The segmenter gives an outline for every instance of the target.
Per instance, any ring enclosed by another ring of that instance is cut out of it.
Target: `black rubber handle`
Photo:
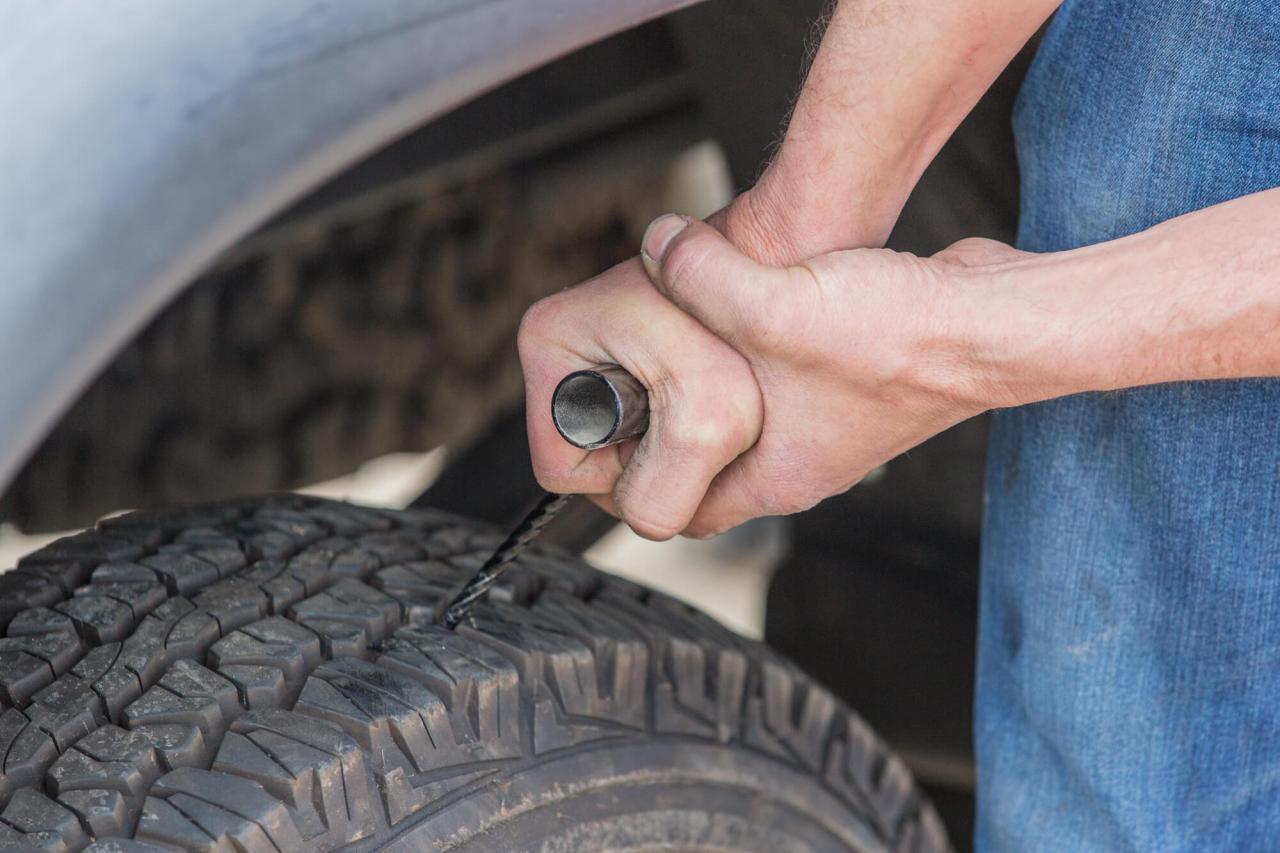
[[[649,417],[647,389],[621,366],[605,365],[568,374],[556,387],[552,400],[552,417],[558,432],[571,444],[582,449],[598,449],[641,435],[647,430]]]

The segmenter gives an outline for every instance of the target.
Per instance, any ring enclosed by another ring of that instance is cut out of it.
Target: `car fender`
[[[694,0],[391,0],[375,3],[304,0],[162,3],[123,0],[95,4],[22,0],[7,5],[0,35],[0,401],[0,485],[5,485],[74,398],[134,333],[221,252],[305,193],[397,136],[511,78],[583,45],[690,4]]]

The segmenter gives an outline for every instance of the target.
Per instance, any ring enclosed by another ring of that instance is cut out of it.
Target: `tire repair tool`
[[[647,391],[641,383],[619,365],[607,365],[568,374],[557,386],[552,397],[552,419],[561,436],[572,445],[587,450],[603,448],[643,434],[647,428],[649,416]],[[546,493],[442,611],[440,621],[452,631],[518,556],[533,542],[574,495]]]

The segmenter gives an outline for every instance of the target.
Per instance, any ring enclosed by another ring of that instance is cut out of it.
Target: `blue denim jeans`
[[[976,715],[979,850],[1280,850],[1280,380],[1160,385],[1116,393],[1078,395],[996,414],[987,476]],[[1023,186],[1020,246],[1035,252],[1067,249],[1140,231],[1168,218],[1280,183],[1280,3],[1263,0],[1068,0],[1049,28],[1014,111]],[[1099,290],[1125,283],[1097,281]]]

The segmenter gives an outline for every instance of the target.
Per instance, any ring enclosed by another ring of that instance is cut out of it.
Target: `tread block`
[[[50,708],[59,708],[65,713],[78,713],[74,702],[83,700],[83,706],[77,710],[80,715],[87,712],[95,719],[115,719],[126,704],[141,695],[142,687],[140,676],[121,661],[125,647],[125,643],[112,643],[93,649],[67,673],[35,697],[35,704]],[[91,694],[97,701],[89,699]]]
[[[742,725],[741,713],[742,701],[747,682],[749,664],[745,656],[738,651],[711,647],[678,637],[671,637],[665,644],[663,659],[663,677],[655,694],[655,725],[661,731],[705,734],[725,743],[738,736]]]
[[[210,756],[196,725],[141,725],[137,730],[127,731],[114,726],[106,726],[91,733],[57,758],[46,777],[46,785],[68,808],[80,815],[79,800],[68,797],[77,791],[113,790],[121,795],[124,821],[118,828],[104,829],[100,832],[119,832],[133,824],[143,798],[152,782],[163,772],[181,767],[206,764]]]
[[[123,582],[135,582],[158,583],[155,570],[136,562],[107,562],[96,567],[90,577],[90,585]]]
[[[465,767],[472,761],[465,746],[455,741],[444,702],[421,686],[376,665],[357,660],[345,660],[321,666],[308,680],[295,706],[295,712],[334,724],[352,736],[366,750],[369,768],[378,786],[389,820],[393,825],[453,789],[495,771],[491,766],[470,770]],[[437,780],[414,779],[417,774],[460,766],[460,772]]]
[[[264,561],[251,566],[237,577],[245,582],[255,584],[267,598],[269,612],[274,613],[281,613],[291,604],[304,598],[307,593],[305,584],[302,580],[293,576],[286,561]]]
[[[36,691],[53,682],[55,678],[74,664],[84,651],[79,637],[61,630],[55,630],[48,633],[36,635],[12,636],[0,639],[0,697],[7,706],[22,708]]]
[[[169,590],[171,595],[186,596],[219,579],[218,567],[184,550],[177,550],[160,553],[143,558],[140,562],[154,570],[156,575]]]
[[[825,775],[827,783],[844,795],[846,799],[859,805],[862,812],[888,836],[895,836],[903,823],[919,816],[921,799],[907,768],[897,756],[893,755],[865,721],[854,712],[846,712],[836,739],[832,747]],[[919,828],[922,833],[930,834],[936,831],[933,826]],[[942,846],[924,849],[946,849]]]
[[[29,608],[16,614],[8,625],[7,632],[8,637],[37,636],[58,632],[76,634],[76,629],[71,617],[48,607],[39,606]]]
[[[105,836],[126,831],[128,827],[128,811],[125,800],[119,791],[106,789],[81,789],[68,792],[58,797],[59,803],[77,816],[81,824],[87,827],[94,837]]]
[[[423,685],[444,701],[456,740],[466,751],[471,761],[507,758],[520,756],[519,707],[519,675],[514,665],[494,650],[474,640],[443,628],[433,627],[417,629],[401,629],[391,639],[378,660],[378,665]]]
[[[292,537],[285,533],[248,519],[236,524],[233,529],[236,536],[242,541],[247,552],[252,559],[284,559],[299,550],[299,543]]]
[[[470,533],[461,526],[446,525],[430,532],[421,546],[427,559],[447,561],[459,555],[471,553],[473,549],[470,543]],[[446,519],[442,514],[441,519]]]
[[[239,572],[247,566],[248,561],[238,542],[228,537],[217,541],[206,540],[191,551],[192,556],[213,566],[218,574],[219,578],[227,578]]]
[[[234,849],[230,839],[222,835],[215,835],[190,816],[163,799],[149,796],[144,802],[134,836],[141,841],[151,841],[164,846],[163,849],[176,849],[206,853],[231,853]]]
[[[529,570],[536,572],[541,578],[547,589],[558,591],[576,599],[585,599],[591,597],[601,588],[603,581],[601,575],[578,561],[568,562],[562,558],[552,559],[546,550],[535,546],[520,557],[519,564]]]
[[[399,603],[392,597],[361,582],[344,577],[324,591],[291,606],[288,613],[290,617],[304,624],[310,621],[317,621],[345,623],[362,629],[371,641],[379,641],[387,636],[389,629],[400,625],[401,610]]]
[[[253,665],[274,667],[282,671],[285,682],[294,689],[300,688],[308,672],[318,664],[321,658],[321,640],[315,633],[283,617],[273,616],[247,625],[231,633],[214,643],[208,654],[209,667],[219,670],[227,665]]]
[[[643,726],[649,662],[649,646],[643,633],[628,623],[599,608],[584,607],[576,597],[560,591],[550,591],[542,595],[534,607],[535,616],[546,626],[573,636],[589,648],[596,663],[598,698],[593,714],[627,725]],[[557,679],[555,686],[559,692],[564,693],[564,682]]]
[[[127,604],[109,596],[100,594],[90,588],[57,605],[53,609],[71,618],[79,634],[88,643],[95,645],[120,640],[129,634],[135,626],[135,615],[133,609]]]
[[[592,619],[595,628],[587,631],[579,616],[572,616],[555,607],[540,607],[533,612],[506,608],[501,613],[488,606],[473,610],[475,629],[463,629],[463,633],[490,644],[519,667],[524,683],[534,689],[534,748],[538,753],[614,734],[618,726],[643,727],[646,703],[631,698],[643,695],[648,674],[648,646],[635,632],[615,620]]]
[[[773,735],[784,744],[803,765],[814,771],[821,771],[835,718],[836,702],[828,692],[807,681],[796,677],[796,673],[766,662],[762,667],[764,724]]]
[[[21,650],[46,661],[50,667],[60,673],[71,667],[81,656],[83,647],[78,638],[62,630],[55,629],[51,632],[37,635],[11,636],[0,639],[0,650]]]
[[[371,833],[375,824],[362,751],[351,737],[320,721],[288,711],[253,711],[234,723],[211,769],[251,779],[291,808],[296,825],[310,843],[354,841]]]
[[[104,595],[126,604],[131,610],[136,620],[157,607],[167,599],[168,595],[166,588],[152,577],[148,580],[130,581],[110,581],[92,580],[89,586],[79,588],[74,595]]]
[[[264,591],[251,582],[232,577],[215,583],[193,595],[192,601],[198,609],[209,614],[217,622],[219,635],[224,635],[237,628],[268,615],[271,601]]]
[[[389,756],[391,765],[403,767],[410,774],[452,765],[463,759],[457,748],[444,702],[426,687],[386,668],[360,660],[340,660],[320,666],[308,680],[295,706],[298,712],[335,723],[373,753]]]
[[[147,784],[159,774],[159,768],[154,761],[154,752],[148,753],[151,760],[141,769],[131,763],[123,761],[98,761],[73,748],[63,753],[48,770],[48,778],[51,792],[59,796],[69,791],[102,788],[114,790],[135,797],[143,794]],[[145,770],[154,770],[148,776]]]
[[[109,668],[103,672],[103,677],[116,669],[126,670],[132,673],[143,687],[150,686],[162,675],[171,653],[172,638],[180,621],[195,612],[194,604],[184,598],[171,598],[140,621],[137,630],[121,643],[120,652]],[[181,656],[181,651],[187,651],[189,656],[195,656],[196,648],[180,650],[174,657]]]
[[[314,618],[302,623],[320,639],[324,657],[328,659],[345,658],[372,659],[373,655],[371,646],[372,640],[364,627],[344,621]]]
[[[360,548],[380,561],[382,565],[398,564],[423,559],[425,555],[419,534],[414,530],[396,529],[366,534],[360,538]]]
[[[330,529],[318,521],[312,514],[285,507],[267,505],[253,513],[252,517],[254,521],[288,536],[300,547],[313,543],[330,535]]]
[[[383,640],[401,621],[401,606],[395,599],[357,580],[343,578],[324,591],[290,607],[288,613],[301,624],[320,636],[324,655],[329,658],[352,657],[368,659],[372,657],[371,644]]]
[[[336,577],[347,577],[361,580],[369,577],[383,565],[382,560],[374,554],[361,548],[350,547],[339,550],[330,563],[330,571]]]
[[[0,849],[35,851],[77,849],[88,841],[84,831],[75,815],[67,809],[34,789],[25,788],[16,791],[0,815],[3,828],[12,831],[0,834]]]
[[[7,803],[17,790],[39,784],[44,767],[58,755],[53,739],[29,720],[25,714],[15,709],[6,709],[0,716],[0,753],[3,757],[3,764],[0,768],[0,803]]]
[[[227,774],[184,767],[160,777],[152,788],[153,798],[162,797],[172,806],[185,814],[210,836],[232,840],[248,851],[304,850],[303,840],[286,807],[255,782]]]
[[[201,610],[193,610],[174,620],[172,626],[164,637],[155,657],[158,666],[163,666],[165,662],[181,659],[194,659],[202,656],[206,651],[221,635],[221,626],[213,615]]]
[[[60,584],[49,578],[19,569],[0,574],[0,625],[6,625],[18,614],[29,607],[51,605],[65,597],[66,593]]]
[[[33,637],[0,639],[0,700],[7,707],[24,707],[27,701],[36,691],[52,682],[56,675],[47,661],[21,647]]]
[[[236,686],[241,706],[251,709],[284,707],[290,692],[285,683],[282,671],[275,667],[255,665],[226,665],[218,669],[219,674]]]
[[[348,536],[372,531],[389,529],[393,524],[392,520],[375,510],[348,504],[333,502],[328,502],[308,508],[308,514],[327,525],[337,535]]]
[[[211,750],[207,746],[200,729],[194,725],[177,723],[179,724],[144,724],[130,730],[146,739],[156,751],[161,768],[169,770],[185,767],[206,765],[211,754]]]
[[[463,573],[456,568],[436,559],[393,566],[380,570],[370,580],[370,584],[397,599],[401,604],[409,624],[428,624],[434,621],[436,610],[444,600],[455,592],[463,578]],[[505,574],[500,584],[506,580]]]
[[[142,555],[146,549],[143,544],[130,540],[126,534],[116,535],[103,531],[90,530],[61,538],[29,554],[18,561],[19,567],[60,563],[70,563],[85,562],[95,564],[108,561],[129,560]]]
[[[224,730],[227,723],[242,712],[235,685],[215,672],[189,660],[181,660],[176,662],[157,684],[124,709],[123,720],[127,727],[134,728],[140,725],[160,723],[183,723],[197,726],[206,741],[216,742]]]
[[[101,698],[82,680],[73,673],[65,674],[37,693],[25,712],[32,722],[50,735],[60,750],[66,749],[70,744],[107,720]]]

